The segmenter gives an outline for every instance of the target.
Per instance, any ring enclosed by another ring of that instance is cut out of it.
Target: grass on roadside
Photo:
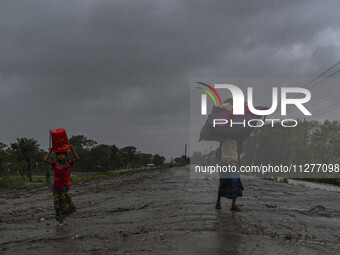
[[[273,181],[283,183],[288,183],[288,179],[286,178],[278,178],[272,177],[270,178],[264,178],[264,179]]]
[[[24,189],[28,187],[26,183],[25,178],[20,176],[12,176],[8,175],[10,176],[4,176],[0,178],[0,189]]]
[[[46,177],[42,176],[32,176],[32,183],[27,176],[23,176],[16,174],[0,176],[0,189],[26,189],[36,183],[46,183]],[[100,178],[104,178],[110,176],[129,174],[132,174],[137,172],[141,172],[158,170],[167,168],[169,167],[162,167],[160,168],[151,168],[137,169],[133,169],[125,171],[110,172],[104,173],[98,173],[94,174],[84,173],[73,175],[72,174],[70,178],[72,182],[75,181],[75,182],[80,181],[96,179]],[[51,183],[53,183],[54,179],[51,175]]]

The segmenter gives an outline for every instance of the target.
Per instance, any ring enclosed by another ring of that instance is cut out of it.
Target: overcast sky
[[[189,80],[193,77],[314,77],[340,60],[340,1],[292,1],[288,0],[208,1],[201,0],[181,1],[135,1],[123,0],[119,1],[79,0],[53,1],[9,0],[0,2],[0,121],[0,141],[8,144],[14,142],[17,137],[35,138],[45,150],[48,145],[48,129],[65,128],[69,136],[81,134],[100,143],[113,144],[119,147],[134,145],[140,151],[165,155],[167,159],[184,154],[184,144],[189,142]],[[317,98],[326,99],[340,92],[338,88],[319,88]],[[340,119],[339,110],[329,112],[330,118]],[[320,109],[337,102],[331,101],[321,105]]]

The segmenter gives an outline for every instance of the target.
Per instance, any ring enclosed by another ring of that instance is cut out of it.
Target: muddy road
[[[69,193],[74,201],[78,211],[66,219],[67,225],[60,227],[55,222],[51,189],[47,186],[41,186],[29,191],[1,191],[0,200],[0,254],[7,254],[294,254],[339,254],[340,246],[340,192],[325,191],[253,178],[243,178],[244,196],[237,201],[242,212],[231,212],[229,208],[230,200],[222,199],[222,210],[214,210],[218,180],[213,178],[199,179],[190,179],[188,167],[143,172],[74,183]]]

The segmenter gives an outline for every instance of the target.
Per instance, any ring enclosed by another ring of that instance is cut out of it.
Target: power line
[[[338,109],[338,106],[333,109],[323,112],[321,112],[315,115],[312,116],[315,117],[319,115],[324,114],[328,112],[330,112],[334,110]]]
[[[311,87],[308,89],[310,89],[314,88],[322,83],[326,80],[334,75],[339,72],[340,72],[340,69],[338,70],[327,77],[323,80],[318,83],[317,83]]]
[[[311,115],[314,117],[319,116],[321,114],[322,114],[332,111],[336,109],[338,109],[338,105],[340,105],[339,101],[338,103],[332,105],[328,107],[327,107],[324,109],[320,111],[315,114]],[[333,108],[334,107],[336,108]],[[334,109],[331,109],[332,108]]]
[[[308,104],[307,102],[306,106],[310,107],[318,105],[323,103],[326,102],[330,101],[336,98],[340,97],[340,94],[334,96],[321,101],[308,105]],[[296,109],[292,111],[292,113],[296,112],[298,109]]]
[[[340,64],[340,61],[338,62],[332,66],[330,67],[325,71],[315,78],[309,82],[305,85],[303,87],[305,88],[310,84],[319,78],[324,74],[326,73],[333,68],[339,64]]]
[[[340,69],[336,71],[322,80],[312,86],[313,87],[307,88],[310,90],[321,84],[331,77],[338,73],[339,71],[340,73]],[[296,95],[290,98],[291,99],[296,99],[297,97]]]
[[[323,72],[318,76],[309,82],[304,86],[302,87],[307,88],[308,85],[313,83],[316,80],[333,68],[339,64],[340,64],[340,61],[338,62]],[[339,69],[328,76],[322,80],[315,84],[309,88],[310,90],[321,84],[328,79],[336,74],[340,72],[340,69]],[[315,104],[310,105],[310,106],[317,105],[335,98],[338,96],[336,96],[324,100]],[[289,112],[292,113],[293,113],[298,110],[296,109],[292,111]],[[290,99],[294,99],[298,97],[295,97],[297,96],[293,97]]]
[[[326,74],[328,71],[332,69],[339,64],[340,64],[340,61],[338,62],[327,69],[319,75],[303,86],[303,88],[307,88],[308,85],[312,84],[315,80],[319,79],[322,75]],[[326,80],[334,75],[340,71],[339,69],[338,71],[337,71],[333,73],[329,76],[328,77],[309,88],[307,89],[311,89],[322,83]],[[290,99],[294,99],[298,97],[296,96],[295,96]]]
[[[339,108],[338,105],[340,105],[339,101],[337,104],[332,105],[313,115],[313,117],[318,116],[318,115],[326,113],[334,110]],[[335,107],[336,108],[332,109],[331,108]],[[331,109],[332,110],[327,110],[330,109]]]

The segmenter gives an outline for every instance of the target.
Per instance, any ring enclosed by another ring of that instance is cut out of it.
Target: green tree
[[[73,166],[73,170],[80,171],[87,171],[96,170],[92,167],[94,167],[94,165],[91,157],[89,153],[92,148],[98,143],[90,138],[89,140],[86,136],[82,135],[75,135],[77,136],[73,136],[69,139],[69,143],[73,145],[76,151],[80,158],[79,162]]]
[[[137,160],[136,155],[136,148],[133,146],[127,146],[119,150],[119,154],[123,167],[127,167],[127,168],[131,167],[135,167],[134,166]]]
[[[262,128],[254,128],[252,133],[250,137],[246,138],[243,142],[241,157],[241,164],[245,165],[256,164],[260,162],[264,164],[280,164],[288,161],[289,157],[288,153],[289,151],[288,139],[290,135],[291,129],[289,128],[285,128],[280,125],[276,125],[275,124],[273,128],[271,124],[263,126]]]
[[[6,144],[0,142],[0,175],[3,175],[6,169],[6,163],[8,163],[8,159],[7,146]]]
[[[82,152],[84,150],[90,150],[93,146],[97,144],[97,142],[93,140],[89,139],[83,135],[75,135],[77,136],[73,136],[69,139],[69,143],[73,145],[75,150],[78,152]]]
[[[160,166],[163,165],[163,164],[165,160],[165,159],[164,157],[159,155],[160,154],[155,154],[153,157],[152,163],[156,166]]]
[[[182,157],[178,157],[174,159],[174,162],[177,163],[182,163],[183,165],[183,163],[187,164],[189,161],[189,159],[185,157],[185,155],[180,156]],[[214,152],[213,152],[214,154],[216,153]]]
[[[138,152],[136,156],[137,158],[138,165],[141,167],[141,166],[145,166],[150,163],[151,163],[153,158],[152,155],[153,154],[141,153],[143,152]]]
[[[332,163],[338,157],[340,157],[340,146],[339,141],[340,125],[338,121],[332,121],[326,120],[315,132],[313,137],[313,141],[315,144],[317,151],[320,156],[320,163]]]
[[[101,171],[110,169],[111,165],[110,158],[111,149],[109,145],[99,144],[101,145],[96,146],[91,149],[89,153],[89,157],[91,158],[91,164],[89,167],[94,170],[101,170]]]
[[[315,153],[317,148],[313,142],[313,136],[316,130],[319,128],[320,124],[316,121],[300,121],[298,125],[291,130],[290,138],[289,136],[288,143],[289,158],[288,162],[295,164],[303,164],[307,162],[310,163],[318,163],[319,161],[318,153]]]
[[[118,169],[120,168],[122,164],[119,154],[119,148],[114,145],[111,145],[110,148],[110,155],[109,153],[110,159],[110,164],[113,169]]]
[[[26,166],[26,173],[32,183],[31,165],[32,161],[37,160],[38,160],[40,151],[38,142],[32,138],[31,139],[25,138],[17,138],[17,142],[11,144],[12,149],[16,151],[17,157],[19,162]],[[25,175],[21,168],[20,171],[21,175]]]

